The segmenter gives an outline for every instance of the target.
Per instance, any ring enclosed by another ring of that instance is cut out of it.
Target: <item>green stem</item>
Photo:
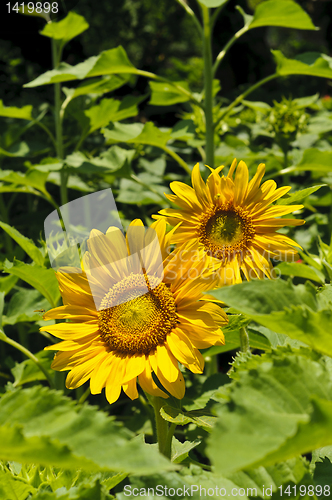
[[[250,344],[248,332],[247,332],[246,328],[242,327],[241,329],[240,327],[240,341],[241,351],[244,352],[250,352]]]
[[[1,340],[8,344],[17,349],[24,354],[35,363],[45,376],[51,388],[54,388],[53,380],[52,379],[47,371],[42,365],[36,356],[33,354],[26,348],[17,342],[10,338],[6,336],[2,329],[1,331],[0,329],[0,340]]]
[[[238,38],[243,34],[248,31],[248,28],[249,27],[245,26],[237,32],[228,42],[223,49],[218,55],[213,66],[213,76],[215,75],[218,68],[221,62],[227,53],[228,51]]]
[[[202,34],[202,27],[194,12],[189,6],[186,2],[185,0],[176,0],[185,10],[192,18],[200,34]]]
[[[78,404],[83,404],[86,400],[90,394],[91,393],[90,391],[90,387],[88,387],[81,396],[78,401]]]
[[[59,160],[63,160],[64,156],[63,145],[63,135],[61,115],[61,87],[60,83],[54,83],[54,105],[55,127],[56,149],[56,153]],[[61,184],[60,188],[61,204],[64,205],[68,203],[67,184],[68,177],[65,166],[64,166],[60,172]],[[52,39],[52,50],[53,68],[57,69],[59,65],[61,57],[61,48],[57,44],[56,40]]]
[[[166,146],[158,145],[159,148],[163,150],[168,154],[185,170],[187,174],[191,176],[191,170],[188,166],[186,162],[176,153],[172,150]]]
[[[204,70],[204,107],[206,131],[206,163],[212,168],[214,168],[214,135],[213,112],[213,84],[212,61],[211,38],[211,30],[209,9],[204,5],[202,5],[203,27],[203,48]]]
[[[171,448],[172,438],[177,424],[173,424],[169,425],[167,421],[162,418],[160,411],[165,402],[163,399],[158,397],[149,395],[148,398],[150,402],[154,409],[158,446],[160,453],[170,459],[171,457]]]
[[[218,373],[218,360],[217,355],[213,355],[208,357],[204,360],[206,361],[205,366],[205,375],[208,377],[214,374]]]
[[[235,107],[251,93],[266,83],[278,77],[280,75],[277,73],[274,74],[269,76],[261,80],[252,86],[234,100],[224,111],[218,118],[214,125],[215,126],[227,116],[234,107]]]

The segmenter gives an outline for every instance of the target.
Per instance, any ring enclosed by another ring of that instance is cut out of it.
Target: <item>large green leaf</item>
[[[126,142],[130,143],[151,145],[157,147],[161,147],[165,146],[171,137],[171,132],[162,132],[151,122],[147,122],[143,128],[137,124],[129,125],[114,123],[112,127],[104,131],[105,138],[113,142]]]
[[[23,288],[21,288],[13,294],[10,300],[6,314],[3,317],[3,323],[4,325],[8,324],[13,325],[20,322],[30,322],[39,321],[41,318],[41,314],[34,311],[43,309],[47,310],[49,306],[47,299],[43,298],[38,290],[34,290]]]
[[[302,159],[298,165],[292,168],[292,170],[303,171],[318,171],[323,173],[332,171],[332,153],[329,151],[321,151],[315,148],[312,148],[305,150]]]
[[[30,105],[25,106],[21,108],[13,107],[5,107],[2,100],[0,100],[0,116],[28,120],[32,120],[32,106]]]
[[[277,70],[278,75],[283,76],[297,74],[308,75],[326,78],[332,78],[332,59],[327,55],[318,53],[310,52],[302,54],[293,59],[288,59],[278,50],[271,50],[277,65]]]
[[[278,333],[286,334],[290,337],[303,342],[319,352],[332,356],[332,337],[330,333],[330,326],[332,322],[332,309],[322,309],[316,298],[313,286],[306,286],[302,285],[294,286],[289,282],[278,280],[256,280],[222,288],[211,292],[213,296],[231,306],[237,311],[246,315],[258,323]]]
[[[293,351],[289,348],[280,348],[271,353],[260,356],[252,356],[235,365],[235,380],[228,390],[229,403],[215,407],[218,417],[209,439],[208,452],[217,473],[229,474],[248,467],[267,466],[309,452],[318,447],[332,443],[332,434],[330,430],[332,421],[332,386],[330,373],[323,360],[308,349]]]
[[[85,19],[81,16],[73,12],[69,12],[69,13],[65,18],[58,22],[54,21],[47,23],[40,33],[45,36],[61,42],[61,45],[65,45],[67,43],[72,39],[80,34],[89,28],[89,25]]]
[[[130,75],[113,75],[82,82],[77,88],[62,88],[66,95],[73,99],[81,95],[94,94],[103,94],[109,92],[118,88],[122,86],[127,83],[130,78]]]
[[[25,85],[25,87],[33,87],[52,83],[61,82],[79,79],[83,79],[88,77],[126,73],[133,74],[137,73],[137,69],[130,62],[126,53],[122,46],[102,52],[100,55],[91,57],[82,63],[72,66],[62,63],[57,70],[51,70],[41,75],[31,82]]]
[[[27,264],[18,260],[14,259],[14,262],[5,261],[4,266],[4,272],[14,275],[18,277],[29,284],[43,295],[53,307],[55,307],[60,297],[59,286],[53,269],[49,269],[33,264]]]
[[[30,359],[26,359],[20,363],[16,363],[14,367],[11,369],[14,379],[13,387],[24,385],[24,384],[39,381],[47,379],[45,375],[36,363]],[[51,369],[51,364],[54,354],[50,351],[46,351],[44,350],[34,354],[40,363],[48,373],[50,378],[54,380],[56,372]]]
[[[146,96],[135,97],[133,96],[126,96],[122,101],[113,99],[104,99],[100,101],[100,103],[83,112],[88,121],[89,133],[106,126],[111,122],[117,122],[130,117],[138,115],[138,110],[137,106]]]
[[[111,172],[117,172],[122,169],[130,170],[129,167],[135,153],[135,150],[126,150],[115,145],[102,153],[100,157],[92,158],[87,158],[82,152],[74,152],[66,158],[66,164],[78,171],[78,172],[86,174],[91,174]]]
[[[13,227],[5,223],[0,221],[0,226],[11,238],[15,240],[18,245],[28,254],[35,263],[39,265],[43,265],[44,257],[42,253],[39,248],[35,246],[34,242],[30,239],[24,236],[17,230]]]
[[[172,85],[168,83],[161,82],[150,82],[151,94],[151,98],[149,104],[153,105],[162,106],[166,106],[174,104],[188,101],[189,97],[183,94],[177,87]],[[188,82],[182,81],[180,82],[174,82],[174,84],[179,85],[189,91]]]
[[[316,29],[307,13],[295,2],[291,0],[269,0],[260,3],[257,7],[254,14],[253,19],[249,26],[249,29],[265,26],[276,26],[308,30],[314,30]]]
[[[35,491],[35,488],[22,478],[14,477],[10,472],[6,472],[0,469],[0,498],[4,500],[25,500],[30,496],[28,495]]]
[[[148,474],[174,468],[157,450],[150,449],[141,439],[133,439],[133,434],[97,408],[86,405],[77,407],[72,400],[63,396],[61,392],[53,391],[41,386],[35,386],[28,389],[18,390],[4,394],[0,401],[0,437],[1,441],[0,458],[4,460],[15,461],[23,463],[33,463],[71,469],[82,469],[90,471],[105,470],[141,474]]]
[[[21,185],[25,186],[29,188],[34,188],[39,190],[44,193],[47,193],[45,186],[45,183],[48,176],[48,172],[44,172],[37,170],[30,170],[24,174],[20,172],[16,172],[9,170],[0,171],[0,180],[20,186]]]

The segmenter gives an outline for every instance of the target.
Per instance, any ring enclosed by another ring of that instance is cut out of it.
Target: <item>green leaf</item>
[[[33,109],[31,105],[28,105],[21,108],[13,107],[5,107],[2,100],[0,100],[0,116],[14,118],[28,120],[32,120],[32,116],[31,114]]]
[[[229,0],[199,0],[199,4],[200,2],[203,6],[204,5],[209,8],[215,8],[221,6],[227,2]]]
[[[4,500],[26,500],[29,496],[31,494],[35,492],[35,488],[22,478],[17,477],[13,476],[10,472],[6,472],[0,469],[0,497]]]
[[[36,364],[35,362],[29,359],[27,359],[20,363],[16,363],[14,367],[11,370],[14,377],[13,387],[17,387],[25,384],[38,381],[45,380],[46,378],[44,374]],[[51,378],[54,378],[55,372],[50,368],[52,360],[54,356],[52,352],[43,350],[35,354],[41,365],[48,371]]]
[[[202,442],[198,439],[192,442],[190,441],[186,441],[183,443],[179,441],[174,437],[173,436],[172,445],[172,452],[171,459],[173,463],[180,463],[184,460],[189,456],[189,452],[201,443]]]
[[[26,156],[29,152],[30,151],[29,147],[26,142],[22,141],[22,142],[17,143],[10,147],[10,150],[4,150],[4,149],[0,147],[0,155],[2,155],[10,157],[22,157]]]
[[[0,292],[4,292],[5,294],[6,295],[15,285],[18,279],[16,276],[12,276],[11,275],[4,277],[0,277]]]
[[[17,185],[23,185],[28,187],[35,188],[39,190],[44,193],[47,193],[45,186],[46,179],[48,178],[48,172],[42,172],[38,170],[31,170],[24,174],[20,172],[16,172],[9,170],[0,171],[0,180]]]
[[[177,425],[185,425],[189,423],[193,423],[207,431],[210,432],[214,424],[216,419],[214,415],[210,414],[205,410],[196,410],[188,411],[177,409],[168,405],[162,407],[160,412],[163,418],[168,421]]]
[[[332,171],[332,153],[328,151],[321,151],[315,148],[312,148],[305,150],[302,159],[299,164],[291,169],[298,171],[318,171],[323,173],[327,173]]]
[[[102,153],[100,157],[92,158],[87,158],[82,152],[74,152],[66,158],[66,164],[81,173],[86,174],[93,174],[100,173],[104,174],[107,172],[116,172],[127,167],[130,171],[129,167],[135,154],[135,150],[126,150],[117,146],[113,146],[108,150]]]
[[[100,55],[91,57],[82,63],[80,63],[75,66],[71,66],[65,63],[61,63],[58,69],[48,71],[35,79],[24,86],[29,88],[52,83],[68,81],[85,78],[106,75],[110,75],[122,73],[129,74],[136,74],[138,71],[129,60],[127,54],[121,45],[119,47],[102,52]]]
[[[18,260],[14,259],[14,262],[5,261],[4,266],[4,272],[14,275],[26,282],[41,293],[48,301],[52,307],[56,307],[57,303],[60,298],[59,286],[53,269],[49,269],[33,264],[27,264]]]
[[[229,474],[248,467],[268,466],[311,451],[320,446],[332,443],[332,434],[328,431],[332,418],[332,388],[330,376],[323,360],[321,360],[308,349],[303,349],[296,352],[288,348],[281,348],[271,353],[247,358],[235,371],[237,378],[228,389],[229,402],[215,408],[218,418],[208,442],[208,453],[218,474]]]
[[[41,296],[38,290],[25,289],[21,288],[12,296],[8,305],[8,309],[6,314],[3,318],[3,323],[4,325],[8,324],[13,325],[20,322],[32,322],[42,320],[41,314],[34,311],[43,309],[47,310],[49,307],[48,301]]]
[[[31,500],[111,500],[112,497],[108,495],[105,487],[101,484],[99,480],[90,480],[86,480],[77,486],[72,487],[68,490],[64,487],[59,488],[53,492],[46,490],[45,485],[35,493]]]
[[[133,439],[134,434],[122,426],[97,408],[86,405],[77,407],[71,398],[64,397],[62,392],[51,390],[38,385],[28,389],[20,389],[4,394],[0,401],[0,437],[1,441],[0,458],[7,461],[16,461],[22,463],[33,463],[71,469],[81,469],[89,471],[107,470],[121,472],[140,474],[148,474],[163,470],[175,469],[173,465],[155,450],[151,450],[142,440]]]
[[[189,139],[194,138],[195,134],[195,126],[192,120],[180,120],[173,128],[171,132],[171,138],[177,140],[181,140],[186,141]]]
[[[302,54],[293,59],[288,59],[278,50],[271,50],[277,65],[277,74],[281,76],[296,74],[308,75],[326,78],[332,78],[331,58],[323,54],[315,53],[311,52]]]
[[[259,4],[255,10],[253,20],[249,27],[251,29],[263,26],[276,26],[307,30],[316,30],[316,29],[307,13],[295,2],[291,0],[268,0]]]
[[[117,122],[130,117],[138,115],[138,110],[137,106],[146,96],[135,97],[133,96],[126,96],[122,101],[113,99],[102,99],[99,104],[90,108],[83,113],[89,121],[89,134],[96,130],[106,126],[111,122]]]
[[[165,146],[171,137],[171,132],[162,132],[151,122],[147,122],[142,129],[141,124],[136,124],[128,125],[115,123],[103,132],[107,141],[126,142],[136,144],[144,144],[159,147]]]
[[[223,301],[237,311],[247,315],[251,319],[275,332],[285,334],[292,338],[303,342],[319,352],[332,356],[332,337],[329,332],[332,319],[332,310],[322,310],[314,294],[314,287],[301,285],[295,286],[291,283],[280,280],[255,280],[215,290],[210,293],[218,299]]]
[[[178,85],[189,91],[188,83],[184,81],[173,82],[174,84],[173,86],[172,83],[156,82],[151,81],[149,84],[151,89],[151,98],[149,104],[153,105],[162,106],[166,106],[184,102],[188,101],[189,97],[183,94],[181,90],[177,89],[175,85]]]
[[[297,204],[302,201],[310,195],[315,192],[322,187],[326,187],[326,184],[321,184],[323,185],[318,185],[307,188],[297,191],[279,199],[276,203],[280,205]]]
[[[315,485],[319,485],[322,486],[322,495],[326,496],[330,496],[332,485],[332,465],[331,461],[328,457],[324,457],[321,461],[317,461],[314,473],[314,481]],[[328,495],[324,495],[324,487],[325,489],[325,493],[328,493]],[[328,490],[328,486],[331,488]]]
[[[301,263],[291,262],[281,262],[275,269],[280,272],[281,275],[301,277],[302,278],[309,279],[316,282],[323,284],[325,283],[325,279],[324,274],[317,270],[313,268]]]
[[[32,240],[24,236],[18,231],[13,227],[5,223],[0,221],[0,227],[23,249],[31,258],[35,263],[39,265],[43,265],[44,261],[44,257],[42,253],[39,248],[37,248]]]
[[[69,12],[69,14],[62,20],[57,22],[55,21],[46,24],[44,28],[39,33],[52,39],[60,41],[62,46],[63,46],[67,43],[72,39],[80,34],[89,28],[89,25],[85,19],[81,16],[73,12]]]
[[[130,78],[130,75],[113,75],[96,79],[85,81],[81,83],[78,87],[74,89],[70,88],[63,88],[63,90],[68,97],[69,95],[73,99],[81,95],[93,94],[97,94],[97,95],[106,93],[121,87],[122,86],[127,83]]]

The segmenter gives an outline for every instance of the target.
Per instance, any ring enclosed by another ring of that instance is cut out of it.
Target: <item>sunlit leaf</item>
[[[317,270],[302,263],[282,262],[276,268],[277,272],[280,272],[281,275],[290,276],[294,276],[312,280],[318,283],[325,284],[325,279],[324,274]]]
[[[161,470],[167,470],[175,468],[156,450],[152,450],[141,440],[133,439],[133,434],[97,408],[86,405],[77,407],[72,400],[63,396],[62,392],[52,391],[39,385],[28,389],[17,390],[3,395],[0,401],[0,435],[1,441],[0,458],[4,460],[17,461],[23,463],[33,463],[71,469],[82,469],[90,471],[107,470],[122,472],[132,472],[136,474],[149,474]]]
[[[31,322],[40,320],[42,317],[40,313],[34,311],[39,310],[49,310],[49,304],[47,300],[41,296],[38,290],[25,289],[21,288],[11,296],[7,311],[3,318],[3,323],[4,325],[8,324],[13,325],[20,322]]]
[[[153,105],[162,106],[166,106],[184,102],[188,101],[190,98],[184,95],[182,91],[178,90],[176,86],[177,84],[184,88],[184,89],[189,90],[188,83],[184,81],[174,82],[174,86],[169,83],[159,82],[155,82],[151,81],[150,84],[151,92],[151,96],[149,104]]]
[[[280,348],[276,351],[260,356],[253,356],[242,362],[236,372],[236,380],[228,390],[229,402],[214,409],[219,417],[209,438],[209,454],[217,473],[228,474],[244,468],[271,465],[310,451],[323,444],[332,444],[332,434],[327,430],[332,420],[332,388],[329,373],[324,364],[307,349],[295,352],[290,349]]]
[[[304,171],[306,170],[311,171],[332,172],[332,153],[328,151],[321,151],[314,148],[312,148],[305,150],[302,159],[297,166],[291,170]]]
[[[7,107],[3,105],[3,101],[1,99],[0,101],[0,116],[28,120],[32,120],[32,105],[28,105],[21,108],[13,107]]]
[[[49,269],[33,264],[27,264],[15,259],[14,262],[5,261],[4,266],[4,272],[14,275],[18,277],[29,284],[41,293],[48,301],[52,307],[55,307],[60,297],[60,294],[57,280],[53,269]]]
[[[146,96],[135,97],[133,96],[126,96],[122,101],[113,99],[104,99],[100,101],[100,103],[83,112],[88,121],[89,133],[91,133],[99,128],[107,126],[111,122],[117,122],[130,117],[138,115],[138,110],[137,106]]]
[[[72,39],[80,34],[89,28],[89,25],[83,16],[81,16],[71,11],[65,18],[60,21],[54,21],[47,23],[40,33],[45,36],[61,42],[62,45],[64,45]]]
[[[326,186],[326,184],[322,184],[320,185],[314,186],[300,190],[285,196],[281,198],[277,201],[277,204],[284,205],[292,204],[296,204],[303,201],[304,200],[313,193],[320,189],[322,187]]]
[[[199,4],[200,2],[203,6],[204,5],[209,8],[215,8],[221,6],[227,2],[229,0],[199,0]]]
[[[18,230],[11,226],[5,223],[0,221],[0,227],[27,253],[35,263],[39,265],[43,265],[44,261],[44,257],[40,249],[36,246],[32,240],[22,235]]]
[[[254,17],[248,29],[251,29],[263,26],[277,26],[289,28],[293,28],[307,30],[316,30],[316,29],[307,13],[301,8],[299,4],[290,0],[270,0],[259,3],[255,10]]]
[[[26,500],[31,493],[35,492],[35,488],[27,481],[22,478],[18,477],[14,477],[10,472],[6,472],[0,469],[0,497],[4,500]]]
[[[332,59],[327,55],[318,53],[310,52],[299,55],[292,59],[287,58],[278,50],[271,50],[277,65],[277,71],[278,75],[283,76],[297,74],[308,75],[326,78],[332,78]]]
[[[286,334],[290,337],[303,342],[319,352],[332,356],[332,337],[330,333],[330,327],[332,320],[332,309],[322,309],[315,296],[314,287],[301,285],[296,286],[279,278],[278,280],[256,280],[218,289],[210,292],[214,296],[258,323],[278,333]]]

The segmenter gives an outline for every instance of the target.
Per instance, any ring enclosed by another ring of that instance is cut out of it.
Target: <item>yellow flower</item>
[[[64,305],[45,313],[44,320],[65,319],[70,321],[41,328],[64,341],[45,348],[58,350],[51,367],[56,370],[70,370],[66,380],[67,388],[75,389],[89,380],[92,394],[99,394],[105,386],[106,397],[110,404],[117,400],[122,390],[132,399],[138,398],[137,378],[143,390],[152,395],[168,397],[158,386],[152,375],[152,371],[167,392],[179,399],[184,397],[185,385],[178,361],[195,373],[201,373],[205,362],[198,349],[224,344],[224,338],[219,326],[227,323],[227,316],[219,306],[209,302],[203,292],[211,288],[214,278],[204,271],[204,262],[191,262],[189,252],[185,263],[177,252],[168,253],[172,231],[166,235],[166,221],[157,221],[152,226],[158,242],[159,260],[156,251],[151,250],[151,236],[139,219],[130,224],[125,238],[120,230],[114,227],[109,229],[106,234],[93,230],[88,241],[89,252],[84,255],[82,271],[77,268],[63,268],[56,272]],[[130,253],[141,258],[127,258]],[[142,273],[142,258],[145,266]]]
[[[210,265],[219,262],[218,279],[219,285],[238,283],[242,281],[241,270],[246,279],[271,277],[272,265],[270,259],[288,260],[297,255],[296,246],[301,248],[297,243],[277,230],[287,225],[303,225],[305,220],[278,218],[303,207],[302,205],[270,205],[291,189],[289,186],[277,189],[275,181],[269,180],[260,185],[265,172],[265,166],[260,164],[254,177],[249,181],[248,168],[242,160],[236,170],[236,160],[234,160],[226,177],[220,174],[222,166],[212,170],[205,185],[197,163],[192,172],[192,188],[182,182],[172,182],[170,186],[175,195],[166,195],[169,200],[181,209],[163,209],[154,218],[159,219],[163,217],[171,225],[177,225],[171,242],[178,245],[180,251],[184,248],[194,250]]]

